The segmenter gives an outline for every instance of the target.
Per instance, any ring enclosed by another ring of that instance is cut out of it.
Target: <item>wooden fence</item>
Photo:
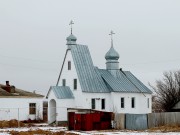
[[[147,114],[148,118],[148,128],[159,127],[157,126],[172,125],[180,125],[180,112],[166,112],[162,113],[155,113]]]
[[[116,113],[115,116],[114,121],[114,125],[115,129],[123,129],[138,130],[142,130],[155,127],[167,125],[180,125],[180,112],[162,112],[164,113],[159,113],[141,114],[120,114]]]

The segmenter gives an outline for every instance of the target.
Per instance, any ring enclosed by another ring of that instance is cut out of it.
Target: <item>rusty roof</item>
[[[1,87],[4,87],[6,85],[0,84],[0,98],[5,97],[14,97],[12,98],[19,97],[39,97],[43,98],[45,96],[42,95],[27,91],[21,89],[15,88],[15,92],[13,93],[8,92]]]

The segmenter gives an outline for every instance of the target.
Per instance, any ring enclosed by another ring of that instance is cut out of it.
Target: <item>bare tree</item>
[[[163,78],[162,80],[158,80],[156,81],[156,85],[155,87],[151,85],[151,86],[154,90],[156,94],[154,100],[155,103],[158,108],[168,112],[171,111],[175,104],[179,102],[180,100],[180,70],[176,71],[172,71],[166,72],[163,73]]]

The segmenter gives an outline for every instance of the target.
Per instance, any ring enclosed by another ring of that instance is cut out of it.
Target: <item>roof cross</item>
[[[116,34],[111,30],[110,34],[109,34],[111,37],[111,45],[113,48],[113,34]]]
[[[69,24],[70,26],[71,24],[71,35],[72,33],[72,25],[75,23],[71,20]]]

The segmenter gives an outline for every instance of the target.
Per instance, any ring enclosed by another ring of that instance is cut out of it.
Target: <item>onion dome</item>
[[[67,42],[67,45],[76,45],[76,42],[77,38],[72,34],[71,34],[66,38]]]
[[[117,51],[115,50],[113,46],[111,46],[110,50],[106,53],[105,58],[107,60],[118,60],[119,59],[119,55]]]

